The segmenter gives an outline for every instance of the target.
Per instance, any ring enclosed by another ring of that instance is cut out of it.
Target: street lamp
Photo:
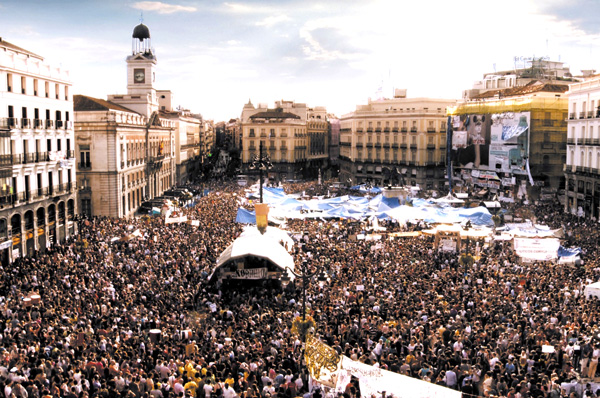
[[[254,158],[249,166],[249,170],[254,170],[259,169],[259,189],[260,203],[263,203],[263,171],[267,171],[273,168],[273,166],[268,155],[263,155],[263,143],[261,140],[259,147],[259,154],[257,157],[255,154]]]
[[[306,259],[303,259],[301,268],[300,273],[296,273],[296,272],[288,268],[288,271],[292,273],[296,278],[302,279],[302,321],[305,322],[306,308],[306,289],[307,281],[313,277],[318,274],[318,278],[319,284],[322,287],[327,280],[327,278],[319,267],[316,268],[314,272],[308,272]],[[290,277],[288,275],[284,275],[281,279],[281,282],[284,287],[288,285],[290,281]]]

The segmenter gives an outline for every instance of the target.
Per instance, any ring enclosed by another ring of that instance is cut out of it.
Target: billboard
[[[452,159],[455,166],[466,167],[476,169],[485,169],[500,172],[518,174],[527,174],[527,161],[529,154],[529,140],[530,112],[506,112],[495,114],[479,114],[454,116],[452,120],[453,131],[452,136]]]

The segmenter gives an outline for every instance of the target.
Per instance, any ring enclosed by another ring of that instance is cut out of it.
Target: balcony
[[[417,128],[416,127],[412,127],[410,130],[411,133],[415,133],[417,132]]]
[[[61,120],[56,120],[56,128],[59,129],[63,129],[65,127],[65,123]]]
[[[362,133],[363,132],[363,128],[357,128],[356,132],[358,133]]]
[[[375,132],[380,132],[383,130],[379,127],[378,126],[375,130]]]
[[[48,119],[44,122],[46,122],[46,129],[50,129],[54,128],[54,121],[49,119]]]
[[[390,132],[390,128],[389,127],[385,127],[384,130],[384,132]]]
[[[36,162],[37,154],[38,153],[25,153],[24,156],[24,163],[34,163]]]
[[[30,194],[29,194],[32,200],[37,200],[45,198],[47,195],[48,191],[47,187],[45,187],[36,189],[30,191]]]
[[[356,147],[358,148],[362,148],[363,147],[363,143],[356,143]]]
[[[12,166],[12,155],[0,155],[0,166]],[[12,173],[11,171],[11,175],[12,177]]]
[[[373,143],[368,143],[367,142],[366,147],[371,148],[373,147]]]
[[[401,145],[400,143],[400,148],[405,149],[407,148],[407,144],[406,143],[402,143]]]
[[[395,127],[391,130],[394,132],[398,132],[399,130],[399,128],[397,127]]]
[[[11,163],[14,165],[24,164],[24,155],[22,154],[13,154]]]
[[[31,123],[31,119],[26,118],[22,118],[21,121],[21,128],[30,128],[32,124]]]
[[[373,132],[373,128],[367,128],[367,132]]]
[[[588,111],[587,114],[587,118],[594,118],[594,113],[596,112],[592,111]]]
[[[405,127],[402,127],[401,130],[401,132],[405,133],[409,130]]]
[[[573,112],[569,114],[569,119],[572,120],[576,118],[576,113]]]
[[[587,138],[583,140],[583,144],[586,145],[591,145],[595,146],[600,145],[600,139],[594,138]]]
[[[427,148],[428,150],[432,150],[435,149],[435,144],[427,144]],[[412,146],[411,147],[412,149]]]
[[[579,115],[579,119],[585,119],[586,117],[586,112],[580,112]]]
[[[44,127],[44,121],[41,119],[34,119],[34,128],[39,129],[43,129]]]
[[[393,143],[392,146],[392,148],[398,148],[398,144],[397,143]]]
[[[428,127],[427,130],[428,133],[434,133],[436,132],[435,128],[432,127]]]

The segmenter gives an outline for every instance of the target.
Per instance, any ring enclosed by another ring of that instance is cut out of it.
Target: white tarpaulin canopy
[[[222,252],[217,261],[215,269],[208,279],[212,280],[213,276],[218,269],[232,260],[245,257],[252,256],[263,258],[268,260],[273,264],[283,270],[287,269],[294,270],[295,267],[293,258],[279,242],[271,237],[259,234],[259,235],[240,236]]]
[[[600,299],[600,281],[587,285],[584,290],[584,294],[586,298],[590,298],[592,296],[597,298]]]
[[[287,232],[281,229],[274,227],[268,226],[264,235],[264,236],[269,237],[278,242],[283,242],[284,246],[286,246],[288,251],[293,250],[294,242]],[[257,236],[262,235],[258,229],[255,225],[249,225],[244,227],[244,230],[240,236],[242,237],[247,236]]]

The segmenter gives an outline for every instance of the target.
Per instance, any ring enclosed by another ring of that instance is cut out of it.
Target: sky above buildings
[[[339,117],[371,99],[393,96],[393,88],[406,88],[410,97],[460,98],[462,90],[470,88],[484,73],[510,69],[523,64],[519,57],[545,57],[566,63],[575,76],[583,69],[600,69],[600,26],[595,18],[600,14],[600,0],[506,0],[502,2],[483,0],[421,1],[394,0],[244,0],[236,1],[200,0],[129,1],[125,0],[0,0],[0,38],[44,57],[51,64],[70,70],[74,93],[104,98],[109,94],[126,93],[126,56],[131,53],[131,35],[141,16],[151,32],[152,45],[158,58],[156,88],[172,90],[176,104],[216,121],[239,117],[245,102],[273,104],[277,100],[291,100],[313,106],[324,106]]]

